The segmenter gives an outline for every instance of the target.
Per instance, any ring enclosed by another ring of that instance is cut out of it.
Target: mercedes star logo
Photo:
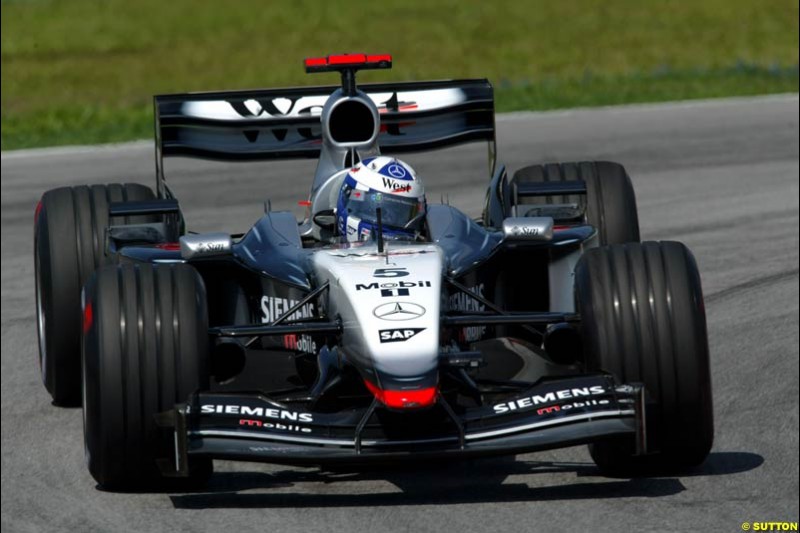
[[[387,171],[390,176],[398,179],[405,178],[407,173],[403,167],[398,164],[393,163],[387,167]]]
[[[402,321],[411,320],[420,317],[425,314],[425,308],[417,304],[406,302],[385,303],[374,309],[373,314],[379,319],[391,321]]]

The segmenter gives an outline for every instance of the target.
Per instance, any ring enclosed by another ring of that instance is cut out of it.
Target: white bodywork
[[[343,333],[341,345],[345,347],[345,356],[366,371],[375,370],[379,376],[404,384],[409,388],[431,384],[422,384],[438,368],[441,289],[441,281],[443,273],[443,253],[437,245],[387,242],[384,254],[379,254],[374,243],[337,249],[319,250],[313,257],[313,267],[319,283],[330,281],[330,291],[328,315],[342,319]]]

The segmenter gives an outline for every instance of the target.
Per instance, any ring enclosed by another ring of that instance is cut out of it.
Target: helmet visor
[[[355,216],[368,223],[377,224],[376,210],[380,207],[382,216],[382,224],[395,229],[411,231],[418,231],[422,229],[425,212],[425,204],[423,198],[410,198],[373,191],[363,191],[347,187],[344,192],[348,196],[345,204],[348,214]]]

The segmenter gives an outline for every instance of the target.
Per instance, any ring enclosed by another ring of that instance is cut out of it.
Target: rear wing
[[[327,86],[281,89],[196,93],[155,96],[156,169],[160,196],[165,197],[163,157],[182,156],[225,161],[260,161],[264,160],[319,157],[322,141],[321,111],[329,96],[340,87]],[[485,140],[489,143],[489,166],[491,175],[495,162],[495,133],[493,88],[486,78],[465,80],[369,84],[358,86],[377,106],[380,117],[379,146],[382,154],[397,154],[435,149],[469,142]]]

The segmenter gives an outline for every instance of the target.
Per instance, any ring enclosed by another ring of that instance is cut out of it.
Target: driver
[[[377,229],[376,209],[380,207],[384,238],[396,240],[417,240],[422,237],[426,211],[426,203],[423,185],[412,168],[406,163],[391,157],[380,156],[365,159],[349,170],[346,176],[338,198],[336,211],[338,231],[348,242],[370,240]]]

